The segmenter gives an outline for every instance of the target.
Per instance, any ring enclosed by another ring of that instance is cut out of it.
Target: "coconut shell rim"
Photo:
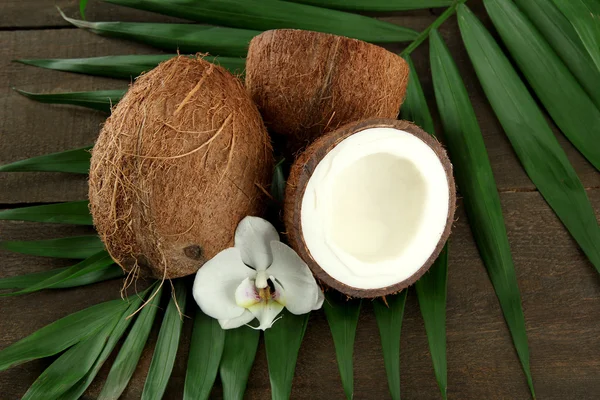
[[[410,121],[377,118],[364,120],[347,124],[334,131],[330,132],[313,142],[295,161],[286,186],[284,214],[284,219],[290,244],[307,264],[317,279],[325,285],[351,297],[362,298],[376,298],[397,293],[412,285],[428,271],[440,254],[450,235],[456,208],[456,187],[453,175],[453,168],[446,151],[438,140]],[[446,174],[449,189],[448,214],[444,230],[434,250],[423,265],[414,273],[406,279],[392,285],[379,288],[367,289],[359,288],[345,284],[337,280],[322,269],[312,256],[304,240],[301,221],[302,200],[309,180],[320,161],[334,148],[345,139],[365,129],[387,127],[405,131],[415,136],[427,144],[438,156]]]

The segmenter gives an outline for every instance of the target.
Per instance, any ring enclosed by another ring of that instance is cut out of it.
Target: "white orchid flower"
[[[232,329],[250,323],[255,317],[260,324],[254,329],[269,329],[285,306],[293,314],[299,315],[321,308],[323,301],[323,294],[308,267],[293,249],[280,242],[276,229],[266,220],[256,217],[246,217],[239,224],[235,232],[234,247],[222,251],[200,268],[196,276],[193,288],[193,297],[204,313],[218,320],[223,329]]]

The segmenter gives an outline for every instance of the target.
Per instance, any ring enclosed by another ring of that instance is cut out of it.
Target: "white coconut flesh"
[[[301,224],[304,241],[312,257],[327,274],[343,284],[361,289],[374,289],[387,287],[403,281],[415,274],[427,261],[435,250],[447,223],[450,191],[444,166],[433,150],[419,138],[403,130],[385,127],[365,129],[343,140],[320,161],[309,181],[302,199]]]

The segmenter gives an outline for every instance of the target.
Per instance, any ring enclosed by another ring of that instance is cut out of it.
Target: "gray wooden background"
[[[533,377],[539,399],[596,399],[600,397],[600,278],[526,176],[484,96],[461,42],[454,17],[441,28],[464,78],[478,116],[498,186],[522,295],[530,346]],[[1,0],[0,5],[0,164],[46,153],[92,144],[106,115],[74,107],[37,104],[12,91],[11,86],[33,91],[48,92],[123,88],[127,82],[44,70],[10,62],[18,58],[82,57],[127,54],[150,54],[158,51],[142,45],[102,37],[71,27],[58,16],[54,2],[70,16],[78,17],[76,0]],[[448,395],[454,399],[527,399],[530,394],[497,300],[475,246],[460,200],[457,219],[451,239],[447,315]],[[121,284],[118,280],[75,289],[43,292],[22,297],[0,298],[0,349],[65,315],[117,296]],[[293,399],[343,399],[343,393],[335,359],[333,346],[322,311],[313,313],[300,354],[292,394]],[[422,320],[413,291],[409,293],[401,340],[402,396],[406,399],[439,399]],[[0,209],[38,203],[85,199],[86,193],[85,177],[46,173],[4,173],[0,175]],[[358,328],[355,352],[355,399],[389,399],[378,333],[371,305],[365,301]],[[37,360],[0,373],[0,399],[19,399],[51,360]],[[18,240],[50,238],[85,233],[90,229],[16,222],[0,222],[0,239]],[[0,278],[67,265],[62,261],[18,255],[0,250]],[[600,216],[600,175],[556,130],[559,139],[588,192],[596,211]],[[168,18],[91,1],[88,8],[88,20],[175,21]],[[251,399],[270,398],[266,359],[262,343],[248,384],[247,397]],[[182,395],[191,323],[187,321],[180,351],[165,399],[178,399]],[[382,19],[420,30],[430,24],[441,10],[380,15]],[[427,47],[426,43],[413,54],[430,106],[434,106]],[[141,393],[153,349],[149,346],[123,399],[138,399]],[[85,398],[95,398],[108,371],[106,365]],[[489,25],[479,0],[468,2]],[[219,383],[212,394],[221,399]],[[154,331],[149,344],[157,339]]]

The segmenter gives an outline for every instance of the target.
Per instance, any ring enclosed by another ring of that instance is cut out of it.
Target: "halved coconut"
[[[246,86],[259,109],[267,126],[272,132],[287,137],[290,152],[294,152],[305,147],[322,134],[336,129],[350,122],[371,118],[396,118],[405,96],[409,73],[408,64],[399,56],[381,47],[355,39],[318,32],[288,29],[280,29],[265,32],[253,38],[250,44],[246,64]]]
[[[439,254],[450,233],[455,209],[455,187],[451,164],[445,151],[437,140],[410,122],[384,119],[371,119],[347,125],[318,139],[294,163],[287,185],[284,216],[290,243],[309,266],[318,279],[341,292],[353,297],[378,297],[397,292],[412,284],[427,271]]]

